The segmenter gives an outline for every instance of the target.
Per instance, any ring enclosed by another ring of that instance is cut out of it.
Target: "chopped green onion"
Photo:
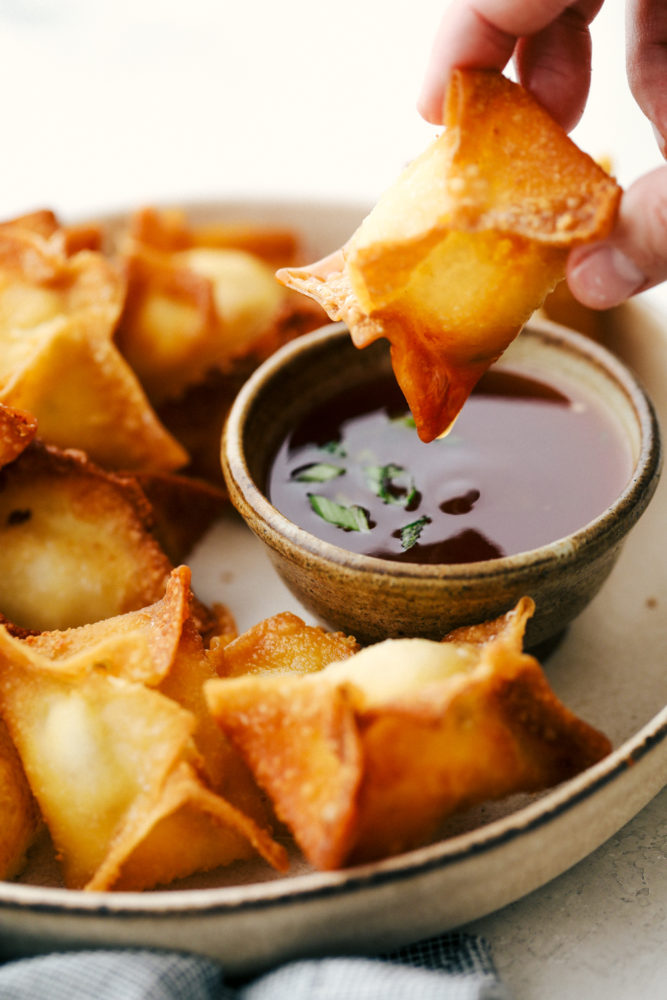
[[[336,440],[332,440],[320,446],[321,450],[333,455],[341,457],[346,457],[347,453],[345,448],[341,442]]]
[[[313,482],[324,483],[336,478],[344,474],[345,469],[340,466],[329,463],[313,463],[296,469],[292,473],[291,478],[299,482]]]
[[[401,547],[405,550],[409,549],[415,545],[418,541],[424,526],[432,520],[428,516],[423,516],[403,527],[400,531],[400,537]]]
[[[364,531],[370,531],[370,526],[366,511],[358,505],[345,505],[332,500],[324,496],[315,494],[307,494],[311,507],[315,513],[329,523],[345,530]]]
[[[377,496],[385,503],[406,507],[415,499],[417,492],[413,479],[409,472],[400,466],[391,463],[383,466],[366,466],[365,471],[367,485],[372,491]]]

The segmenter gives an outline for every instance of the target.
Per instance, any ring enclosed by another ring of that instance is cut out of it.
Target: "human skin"
[[[603,5],[603,0],[529,0],[456,0],[448,7],[436,33],[418,107],[426,121],[441,123],[444,96],[452,70],[456,67],[492,68],[502,70],[512,60],[520,80],[568,132],[576,125],[584,109],[590,85],[592,47],[589,26]],[[660,166],[632,183],[623,195],[616,225],[608,240],[573,249],[568,260],[567,279],[573,295],[591,308],[608,308],[667,279],[667,166]],[[667,155],[667,2],[663,0],[626,0],[626,66],[629,85],[636,102],[651,123],[663,158]]]

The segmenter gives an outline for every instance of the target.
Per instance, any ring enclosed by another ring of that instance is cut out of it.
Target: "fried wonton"
[[[310,626],[292,612],[284,612],[263,620],[227,644],[212,646],[209,655],[215,665],[215,671],[219,676],[234,677],[247,674],[286,673],[303,674],[317,672],[330,663],[346,658],[359,650],[359,645],[354,638],[339,632],[329,632],[317,626]]]
[[[130,478],[107,472],[88,460],[82,452],[64,451],[34,441],[18,458],[0,470],[0,613],[16,624],[31,630],[66,628],[95,621],[141,607],[161,597],[172,565],[151,531],[152,509],[138,485]]]
[[[168,253],[172,253],[197,248],[211,248],[244,250],[272,265],[286,265],[295,261],[300,251],[299,239],[294,229],[290,227],[249,222],[209,221],[198,223],[191,222],[183,210],[175,208],[165,208],[158,210],[152,207],[144,207],[133,214],[129,223],[129,236],[132,241]]]
[[[431,840],[449,815],[477,803],[521,791],[533,791],[554,785],[598,761],[611,749],[606,737],[570,712],[554,695],[537,661],[521,651],[525,622],[534,609],[531,599],[523,599],[513,611],[472,641],[435,642],[418,639],[390,639],[307,676],[282,675],[250,676],[209,681],[205,689],[212,714],[239,749],[311,864],[324,869],[392,855]]]
[[[101,652],[75,654],[76,660],[51,661],[13,639],[11,646],[5,633],[0,629],[1,706],[34,793],[65,869],[66,883],[71,887],[84,887],[103,862],[111,844],[129,818],[137,800],[144,800],[148,788],[155,797],[175,760],[182,755],[192,733],[191,718],[176,705],[143,686],[107,674]]]
[[[283,848],[248,816],[205,787],[189,765],[182,763],[168,775],[160,795],[142,816],[136,816],[132,829],[125,831],[86,888],[90,890],[109,888],[134,891],[149,889],[198,872],[204,872],[251,858],[258,853],[277,870],[285,871],[286,856]]]
[[[19,874],[25,863],[27,851],[33,843],[41,823],[38,809],[29,788],[20,759],[14,747],[4,722],[0,719],[0,815],[2,819],[0,826],[0,879],[10,879]]]
[[[118,270],[103,254],[87,249],[74,249],[65,231],[54,227],[49,213],[35,213],[0,226],[0,402],[27,411],[38,419],[42,439],[59,446],[81,448],[102,465],[114,468],[175,469],[186,464],[187,454],[158,420],[138,380],[113,343],[113,333],[125,300],[125,282]]]
[[[204,684],[218,675],[192,619],[184,623],[180,643],[169,671],[159,686],[159,690],[188,710],[195,720],[193,739],[200,756],[200,769],[208,787],[262,826],[270,824],[270,811],[242,757],[219,728],[210,714],[204,695]]]
[[[14,230],[19,232],[25,230],[34,233],[48,241],[56,251],[61,251],[70,256],[82,250],[100,251],[104,239],[102,227],[93,223],[84,223],[65,226],[61,224],[54,212],[48,209],[39,209],[0,223],[0,230],[9,231]]]
[[[161,213],[149,209],[137,214],[130,226],[129,237],[120,250],[129,290],[117,333],[117,343],[155,405],[180,397],[188,388],[203,381],[210,371],[232,371],[241,360],[251,356],[257,361],[266,356],[291,335],[289,327],[293,313],[296,333],[301,332],[303,308],[275,279],[274,272],[278,258],[287,264],[295,258],[296,236],[286,230],[237,225],[197,227],[189,226],[182,213],[166,211]],[[310,311],[312,328],[323,320],[321,310]]]
[[[184,598],[188,595],[189,573],[184,566],[173,573],[165,599],[141,613],[57,635],[19,638],[0,628],[0,710],[5,719],[63,866],[67,886],[87,889],[148,888],[197,871],[206,870],[259,854],[277,868],[285,868],[285,854],[266,828],[213,787],[216,778],[265,815],[266,809],[244,765],[205,711],[201,685],[212,673],[191,617],[184,617]],[[142,671],[136,664],[144,654],[149,664]]]
[[[447,93],[444,131],[398,178],[342,249],[307,268],[279,270],[279,280],[319,301],[332,319],[346,321],[354,343],[361,348],[382,336],[390,339],[394,372],[413,414],[421,438],[428,442],[449,428],[479,377],[502,353],[545,297],[564,275],[567,254],[572,246],[605,237],[613,224],[621,192],[615,181],[574,143],[527,91],[495,71],[456,70]]]
[[[108,673],[151,686],[157,686],[163,682],[172,668],[182,637],[186,621],[190,615],[191,589],[191,575],[188,567],[181,566],[174,569],[169,576],[163,596],[153,603],[129,612],[71,628],[47,630],[22,636],[24,644],[51,660],[67,660],[84,651],[105,647],[105,668]]]
[[[193,740],[201,756],[201,767],[211,788],[228,797],[233,804],[241,807],[256,819],[266,821],[267,811],[246,768],[210,716],[203,695],[203,682],[216,676],[215,666],[204,645],[196,616],[199,606],[191,590],[191,570],[182,564],[171,571],[163,597],[148,606],[120,615],[64,630],[58,629],[18,635],[24,646],[53,661],[71,661],[79,654],[92,650],[103,657],[105,670],[108,674],[156,688],[188,710],[194,717]]]

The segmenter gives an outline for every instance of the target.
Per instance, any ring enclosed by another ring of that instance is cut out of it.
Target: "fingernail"
[[[616,247],[606,243],[600,243],[588,251],[571,269],[568,275],[568,282],[576,297],[586,305],[596,309],[610,308],[621,303],[639,290],[646,282],[646,277],[637,264]]]

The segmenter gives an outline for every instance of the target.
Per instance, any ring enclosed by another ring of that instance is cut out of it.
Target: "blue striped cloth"
[[[143,950],[100,950],[56,953],[12,961],[0,966],[0,1000],[210,1000],[412,1000],[511,1000],[497,976],[486,941],[473,935],[451,932],[378,958],[340,957],[294,960],[244,982],[228,981],[220,964],[207,958],[188,954]]]

